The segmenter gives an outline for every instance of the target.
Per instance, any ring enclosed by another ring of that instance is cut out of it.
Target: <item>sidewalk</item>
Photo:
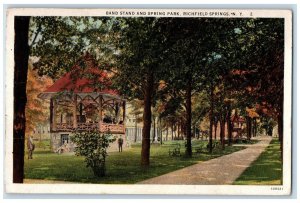
[[[179,184],[202,185],[222,185],[231,184],[243,173],[246,168],[250,166],[252,162],[256,160],[259,156],[269,144],[272,139],[271,137],[260,137],[260,142],[251,145],[247,145],[246,149],[226,155],[207,161],[203,162],[163,175],[153,178],[137,183],[138,184]]]

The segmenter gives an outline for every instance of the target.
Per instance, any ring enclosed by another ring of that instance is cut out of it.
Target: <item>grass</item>
[[[272,140],[270,144],[263,153],[259,156],[257,160],[252,163],[250,167],[246,169],[242,175],[234,182],[234,184],[239,185],[281,185],[282,183],[282,165],[281,160],[280,145],[278,140]]]
[[[40,148],[44,150],[49,149],[50,149],[50,139],[46,139],[48,140],[44,140],[40,141],[40,140],[34,142],[36,146],[36,148]]]
[[[206,149],[200,154],[193,154],[193,158],[188,158],[184,156],[169,156],[169,150],[176,146],[177,142],[181,147],[181,155],[184,151],[184,141],[174,141],[172,142],[166,142],[162,145],[156,144],[151,145],[150,167],[147,169],[140,168],[141,145],[139,144],[132,145],[132,147],[121,153],[117,152],[110,152],[106,162],[107,173],[105,177],[101,178],[96,178],[90,168],[86,168],[84,161],[84,157],[78,157],[70,153],[59,155],[43,149],[38,149],[34,152],[32,160],[25,159],[25,178],[30,179],[35,179],[58,180],[79,182],[86,183],[97,183],[120,184],[130,184],[161,175],[172,171],[177,170],[196,163],[200,161],[204,161],[237,151],[246,148],[241,146],[237,147],[237,146],[226,147],[225,151],[215,147],[211,155]],[[199,141],[193,141],[193,147],[207,144],[207,143]]]

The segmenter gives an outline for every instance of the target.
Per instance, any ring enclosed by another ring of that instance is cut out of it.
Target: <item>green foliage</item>
[[[241,108],[250,107],[254,105],[255,103],[267,108],[270,114],[276,114],[282,110],[283,94],[283,76],[284,62],[283,58],[284,50],[284,19],[249,19],[240,21],[237,26],[241,32],[235,36],[236,43],[235,46],[235,53],[233,52],[233,58],[236,60],[231,62],[240,72],[240,74],[234,74],[227,78],[231,88],[236,93],[235,97],[239,99],[238,103]],[[275,98],[274,95],[278,95]]]
[[[272,118],[264,117],[260,120],[262,121],[259,127],[260,127],[259,131],[262,133],[263,133],[262,130],[265,130],[265,134],[268,135],[272,136],[273,132],[273,128],[274,128],[276,124],[274,120]]]
[[[193,102],[192,109],[192,126],[199,126],[200,124],[200,122],[202,122],[205,116],[209,111],[209,99],[207,94],[206,93],[206,92],[195,93],[192,99],[192,104]]]
[[[162,78],[163,70],[160,64],[162,61],[161,55],[165,48],[164,43],[164,35],[160,32],[161,28],[159,23],[161,19],[157,18],[117,18],[115,23],[110,34],[112,37],[111,39],[116,49],[116,54],[114,55],[115,69],[113,80],[114,86],[124,95],[130,99],[143,99],[146,92],[147,81],[152,77],[151,94],[153,104],[156,102],[154,97],[157,91],[160,79]]]
[[[112,61],[110,57],[114,51],[110,45],[110,41],[107,35],[111,27],[111,23],[115,20],[107,18],[81,17],[67,17],[39,16],[37,17],[31,17],[29,37],[30,51],[30,56],[35,57],[37,59],[34,65],[40,75],[47,75],[54,79],[56,79],[71,69],[80,57],[87,51],[96,57],[97,63],[108,67],[108,61]]]
[[[106,158],[108,154],[107,153],[107,148],[110,146],[108,145],[116,140],[112,137],[110,133],[104,134],[94,131],[96,132],[91,132],[75,133],[75,135],[71,137],[72,143],[73,141],[76,145],[75,150],[75,154],[78,156],[84,156],[85,158],[86,165],[87,167],[91,167],[93,171],[95,176],[100,177],[106,176],[105,175],[106,169],[105,164]]]

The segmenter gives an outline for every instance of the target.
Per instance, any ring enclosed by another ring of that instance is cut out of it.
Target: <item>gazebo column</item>
[[[102,116],[102,108],[103,104],[102,95],[99,95],[99,131],[101,131]]]
[[[56,131],[57,127],[56,115],[56,111],[57,107],[55,99],[52,98],[51,101],[50,105],[50,109],[51,107],[52,106],[52,109],[50,111],[50,117],[52,124],[52,131]],[[53,104],[51,105],[51,102]]]
[[[126,101],[123,101],[123,106],[122,104],[123,108],[123,124],[125,127],[125,123],[126,111]]]
[[[74,98],[73,105],[74,103],[73,110],[73,128],[76,129],[77,129],[77,96],[75,93]]]
[[[53,124],[53,100],[51,97],[50,102],[50,128],[52,132]]]
[[[125,135],[126,131],[125,133],[126,130],[125,125],[126,111],[126,101],[123,101],[123,106],[122,104],[123,108],[123,132]]]
[[[118,124],[120,119],[119,120],[120,115],[119,117],[120,111],[120,104],[121,103],[117,102],[115,104],[115,120],[116,124]]]

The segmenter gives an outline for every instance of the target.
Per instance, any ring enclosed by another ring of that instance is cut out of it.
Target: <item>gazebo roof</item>
[[[70,72],[66,73],[60,78],[51,86],[44,91],[38,96],[41,98],[51,98],[54,94],[62,92],[70,92],[78,94],[89,94],[100,95],[98,94],[105,95],[115,97],[120,97],[117,91],[111,88],[111,82],[109,78],[107,73],[103,71],[96,67],[92,66],[86,68],[82,68],[78,65],[75,65]],[[88,61],[87,64],[91,64]]]

